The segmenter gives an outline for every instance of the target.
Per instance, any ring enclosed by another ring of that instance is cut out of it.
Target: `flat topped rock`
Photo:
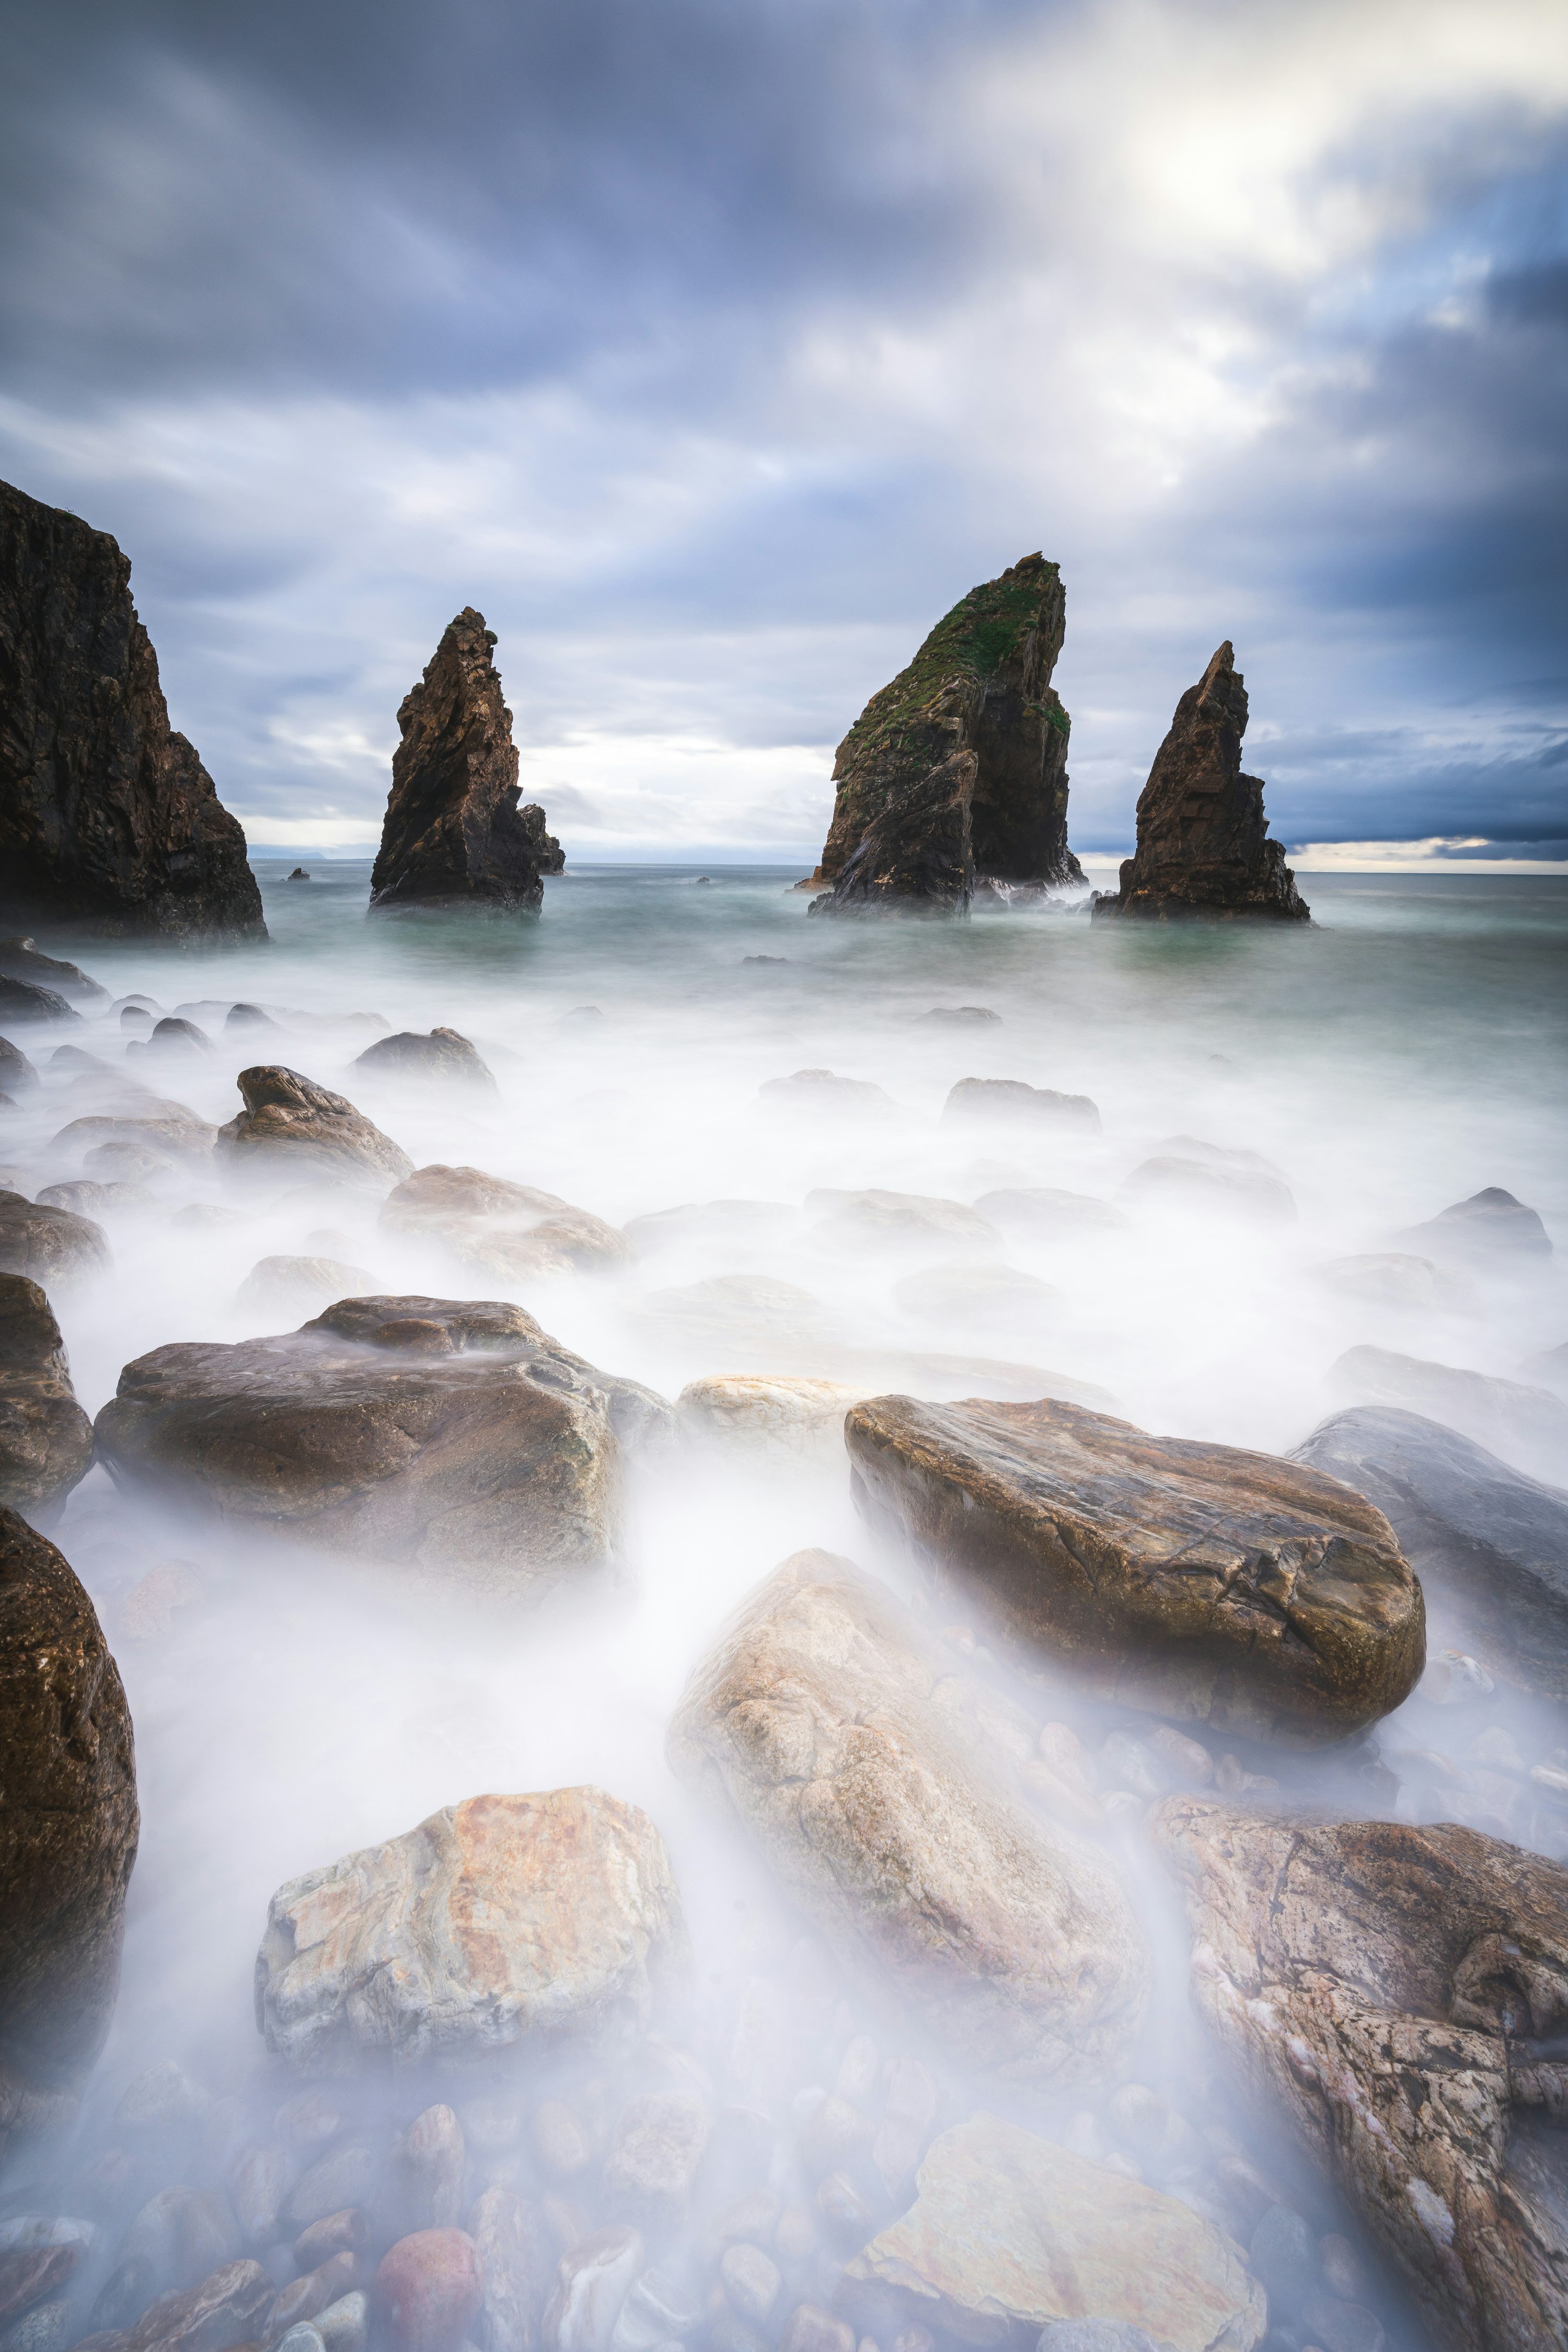
[[[690,1960],[679,1895],[663,1841],[646,1812],[590,1786],[528,1795],[479,1795],[437,1812],[412,1832],[288,1882],[272,1898],[255,1975],[258,2021],[271,2054],[305,2073],[348,2073],[367,2061],[403,2066],[429,2061],[487,2063],[521,2042],[540,2053],[564,2042],[620,2055],[651,2026],[659,1999],[679,1990]]]
[[[991,2115],[981,2113],[945,2131],[935,2140],[920,2168],[915,2203],[847,2263],[835,2301],[870,2325],[890,2307],[905,2326],[922,2326],[943,2338],[1009,2352],[1032,2352],[1040,2333],[1060,2320],[1100,2322],[1105,2338],[1085,2333],[1084,2345],[1136,2341],[1113,2331],[1137,2328],[1167,2352],[1251,2352],[1268,2325],[1268,2301],[1237,2246],[1185,2204]]]
[[[1293,1454],[1292,1458],[1345,1482],[1385,1514],[1423,1586],[1436,1633],[1481,1659],[1493,1674],[1520,1688],[1568,1699],[1568,1493],[1523,1475],[1451,1428],[1405,1410],[1373,1407],[1342,1412],[1323,1422]]]
[[[806,1069],[764,1082],[758,1089],[758,1099],[769,1108],[826,1112],[836,1111],[885,1116],[896,1108],[893,1099],[875,1082],[849,1078],[826,1069]]]
[[[0,1272],[0,1503],[37,1517],[58,1509],[92,1464],[92,1425],[75,1398],[63,1339],[45,1292],[36,1282],[16,1275]]]
[[[618,1536],[622,1437],[633,1444],[670,1419],[668,1407],[637,1384],[605,1375],[551,1340],[530,1315],[507,1304],[395,1296],[343,1299],[294,1333],[227,1346],[191,1343],[163,1346],[129,1365],[95,1425],[99,1453],[118,1481],[173,1486],[216,1512],[361,1554],[410,1562],[458,1580],[522,1593],[611,1557]]]
[[[1289,2129],[1309,2159],[1336,2183],[1410,2292],[1436,2345],[1453,2352],[1555,2352],[1568,2337],[1568,2147],[1560,2123],[1568,2085],[1560,2050],[1568,1991],[1568,1870],[1462,1827],[1262,1819],[1199,1796],[1179,1796],[1155,1807],[1147,1826],[1184,1881],[1194,1944],[1192,1996],[1237,2086]]]
[[[853,1407],[845,1423],[856,1503],[867,1517],[900,1533],[937,1576],[983,1608],[1001,1635],[1027,1664],[1068,1663],[1106,1696],[1242,1736],[1296,1747],[1344,1738],[1383,1717],[1406,1697],[1425,1664],[1425,1617],[1420,1589],[1384,1515],[1336,1480],[1266,1454],[1147,1434],[1129,1423],[1059,1402],[933,1405],[889,1395]]]
[[[742,1606],[694,1675],[670,1725],[670,1768],[743,1823],[784,1888],[877,2000],[894,1999],[966,2064],[1005,2079],[1036,2085],[1092,2082],[1113,2073],[1137,2033],[1148,1990],[1148,1956],[1122,1886],[1103,1853],[1022,1811],[1003,1790],[966,1727],[965,1676],[885,1588],[832,1555],[806,1551],[786,1561]]]
[[[942,1112],[943,1126],[973,1121],[1004,1121],[1071,1129],[1086,1133],[1100,1133],[1101,1121],[1098,1108],[1090,1097],[1036,1087],[1021,1081],[969,1077],[956,1083],[948,1095]]]
[[[215,1148],[219,1160],[240,1174],[343,1179],[394,1184],[412,1173],[413,1160],[345,1098],[282,1066],[257,1066],[240,1072],[237,1080],[246,1108],[219,1131]]]

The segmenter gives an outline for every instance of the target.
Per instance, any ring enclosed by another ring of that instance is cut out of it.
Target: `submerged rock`
[[[34,940],[26,936],[0,940],[0,976],[30,982],[51,990],[68,998],[91,1003],[109,1003],[109,992],[74,963],[39,951]]]
[[[62,993],[29,981],[0,975],[0,1017],[16,1025],[49,1023],[79,1023],[81,1018]]]
[[[1568,1405],[1548,1390],[1363,1344],[1345,1352],[1331,1366],[1327,1378],[1332,1392],[1352,1405],[1402,1409],[1459,1431],[1525,1472],[1561,1483],[1568,1477]]]
[[[1455,1431],[1415,1413],[1385,1408],[1361,1408],[1336,1414],[1320,1425],[1291,1456],[1352,1486],[1387,1517],[1426,1594],[1430,1613],[1445,1642],[1475,1653],[1493,1673],[1517,1686],[1568,1700],[1568,1493],[1521,1474]]]
[[[500,1179],[476,1168],[436,1163],[416,1171],[391,1192],[383,1205],[380,1221],[384,1228],[434,1244],[456,1263],[475,1273],[520,1282],[574,1270],[592,1271],[621,1263],[626,1253],[623,1237],[612,1225],[552,1193]]]
[[[889,2320],[963,2344],[1022,2352],[1056,2343],[1056,2322],[1100,2323],[1109,2333],[1082,2335],[1084,2347],[1138,2340],[1113,2331],[1141,2329],[1166,2352],[1251,2352],[1268,2325],[1268,2300],[1237,2246],[1184,2203],[984,2112],[942,2133],[920,2168],[915,2202],[847,2264],[836,2300],[868,2327]]]
[[[437,1026],[426,1035],[416,1033],[397,1033],[378,1040],[355,1057],[354,1066],[381,1075],[427,1078],[461,1085],[494,1088],[494,1077],[473,1045],[453,1028]]]
[[[413,1172],[413,1160],[345,1098],[282,1066],[258,1066],[239,1072],[237,1081],[246,1108],[218,1131],[215,1151],[220,1161],[244,1176],[284,1177],[301,1181],[331,1179],[395,1184]]]
[[[1121,1191],[1133,1202],[1232,1220],[1238,1216],[1259,1225],[1294,1222],[1299,1211],[1286,1181],[1265,1167],[1244,1163],[1251,1155],[1201,1159],[1163,1152],[1141,1163],[1125,1180]]]
[[[1215,651],[1202,679],[1183,695],[1137,804],[1136,854],[1121,866],[1119,892],[1096,894],[1093,916],[1166,919],[1201,916],[1306,921],[1310,917],[1280,844],[1268,836],[1261,780],[1241,772],[1241,749],[1249,707],[1241,675],[1235,669],[1233,648],[1228,640]]]
[[[128,1365],[95,1427],[99,1453],[119,1482],[164,1486],[221,1515],[355,1553],[399,1560],[499,1591],[527,1593],[612,1557],[618,1535],[623,1444],[668,1422],[670,1409],[637,1384],[605,1375],[554,1343],[523,1310],[507,1304],[385,1296],[344,1299],[293,1333],[226,1346],[199,1343],[166,1345]]]
[[[394,755],[392,787],[372,879],[372,908],[422,903],[486,905],[537,916],[542,900],[542,871],[560,871],[560,846],[545,833],[543,812],[531,805],[519,814],[518,755],[511,740],[511,719],[492,659],[494,638],[479,612],[467,607],[448,625],[429,665],[397,712],[401,741]]]
[[[7,714],[0,751],[0,918],[58,921],[118,935],[266,938],[259,891],[247,866],[245,839],[188,740],[171,729],[154,653],[128,591],[131,565],[110,536],[0,483],[0,702]]]
[[[974,753],[960,750],[931,769],[929,774],[899,790],[868,828],[837,875],[831,890],[812,901],[808,914],[886,914],[904,911],[963,915],[969,912],[974,881],[971,803],[979,769]]]
[[[1398,1236],[1419,1249],[1473,1265],[1499,1265],[1552,1255],[1552,1245],[1539,1214],[1501,1187],[1489,1187]]]
[[[74,2109],[79,2088],[108,2032],[118,1987],[125,1894],[136,1852],[139,1824],[131,1718],[119,1675],[90,1601],[62,1554],[9,1508],[0,1507],[0,1877],[6,1897],[0,1913],[0,2139],[48,2125]]]
[[[969,1077],[957,1082],[950,1091],[942,1114],[944,1127],[987,1120],[1075,1130],[1097,1135],[1101,1129],[1099,1108],[1089,1097],[1035,1087],[1021,1081]]]
[[[973,1203],[976,1212],[1005,1233],[1038,1243],[1066,1243],[1083,1235],[1130,1230],[1131,1221],[1122,1210],[1101,1199],[1057,1188],[1004,1188],[984,1194]]]
[[[619,2055],[649,2028],[660,2002],[679,1993],[689,1958],[679,1895],[661,1837],[646,1813],[593,1787],[531,1794],[476,1796],[436,1813],[410,1832],[292,1880],[274,1894],[256,1969],[257,2019],[270,2053],[301,2073],[348,2074],[368,2060],[401,2066],[430,2061],[486,2063],[522,2042],[536,2054],[563,2042]]]
[[[1554,2352],[1568,2332],[1568,2149],[1561,2126],[1568,2088],[1559,2050],[1568,2000],[1568,1871],[1462,1827],[1260,1819],[1198,1796],[1169,1797],[1149,1817],[1150,1831],[1182,1874],[1194,1937],[1192,1990],[1222,2062],[1272,2120],[1283,2116],[1310,2157],[1349,2200],[1413,2295],[1435,2343],[1455,2352]]]
[[[1072,1835],[1031,1817],[1005,1795],[965,1729],[963,1712],[934,1695],[957,1680],[952,1663],[883,1587],[827,1553],[805,1552],[785,1562],[747,1601],[693,1677],[669,1727],[670,1767],[743,1822],[787,1892],[827,1938],[842,1964],[883,1998],[891,1993],[963,2063],[1005,2079],[1036,2085],[1092,2082],[1114,2072],[1138,2029],[1147,1993],[1149,1959],[1125,1894],[1106,1856]]]
[[[820,1453],[842,1458],[844,1412],[866,1393],[865,1390],[822,1379],[734,1375],[706,1377],[686,1384],[675,1402],[679,1424],[687,1435],[707,1440],[762,1443],[794,1454]]]
[[[811,1228],[810,1240],[857,1254],[873,1246],[921,1255],[950,1250],[957,1244],[994,1249],[998,1238],[994,1228],[976,1211],[954,1201],[879,1189],[854,1192],[824,1187],[806,1194],[805,1210],[821,1220]]]
[[[148,1162],[169,1168],[202,1168],[211,1161],[219,1129],[180,1103],[146,1097],[136,1109],[124,1113],[93,1113],[71,1120],[53,1139],[51,1150],[81,1153],[83,1166],[106,1174],[134,1176],[148,1172]],[[110,1148],[141,1153],[143,1160],[133,1167],[130,1161],[103,1160],[100,1155]]]
[[[246,1309],[261,1313],[300,1312],[350,1297],[365,1296],[374,1291],[375,1277],[363,1268],[328,1257],[278,1255],[262,1258],[255,1265],[237,1292],[237,1303]]]
[[[112,1260],[106,1236],[98,1223],[62,1207],[31,1202],[21,1193],[0,1191],[0,1271],[50,1284],[69,1283],[106,1270]]]
[[[838,748],[833,775],[837,797],[816,880],[835,885],[874,827],[955,755],[973,754],[974,765],[967,793],[974,876],[1016,883],[1082,882],[1082,873],[1068,846],[1066,760],[1070,722],[1049,682],[1065,633],[1065,600],[1058,567],[1036,552],[970,592],[932,630],[908,667],[872,698]]]
[[[36,1067],[25,1054],[8,1039],[0,1035],[0,1089],[13,1099],[37,1087],[38,1080]]]
[[[33,1517],[55,1511],[84,1475],[93,1461],[91,1423],[74,1396],[64,1342],[44,1290],[20,1275],[0,1274],[0,1503]]]
[[[1426,1659],[1422,1592],[1383,1514],[1330,1477],[1260,1453],[1149,1435],[1128,1423],[1063,1402],[928,1404],[888,1395],[852,1408],[845,1423],[856,1503],[868,1517],[903,1535],[942,1585],[979,1604],[1010,1646],[1030,1665],[1068,1661],[1105,1696],[1233,1734],[1294,1746],[1342,1739],[1391,1712],[1412,1690]]]
[[[769,1108],[879,1117],[889,1115],[896,1108],[891,1097],[875,1082],[848,1078],[826,1069],[808,1069],[763,1082],[758,1090],[758,1099]]]
[[[1431,1260],[1406,1253],[1364,1253],[1324,1262],[1314,1270],[1323,1286],[1343,1297],[1403,1312],[1469,1312],[1479,1302],[1479,1293],[1467,1276],[1433,1264]]]

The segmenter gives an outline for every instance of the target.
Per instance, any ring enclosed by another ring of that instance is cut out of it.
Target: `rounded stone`
[[[372,2306],[395,2352],[453,2352],[465,2341],[479,2314],[484,2294],[475,2242],[463,2231],[453,2227],[413,2232],[392,2246],[379,2263],[371,2286]]]

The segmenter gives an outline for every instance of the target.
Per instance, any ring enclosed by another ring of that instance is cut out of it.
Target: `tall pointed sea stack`
[[[1093,915],[1166,919],[1191,917],[1255,917],[1302,922],[1310,919],[1280,844],[1268,836],[1261,780],[1241,772],[1241,746],[1247,721],[1249,701],[1228,640],[1215,651],[1201,680],[1184,694],[1137,804],[1136,853],[1121,866],[1119,892],[1096,896]]]
[[[393,760],[393,782],[372,882],[372,907],[464,902],[538,916],[542,898],[542,873],[562,870],[560,845],[546,832],[543,810],[532,803],[519,812],[518,754],[511,740],[511,719],[491,656],[495,639],[479,611],[467,607],[449,624],[429,665],[397,712],[402,740]]]
[[[111,536],[0,483],[0,923],[6,929],[46,931],[58,924],[112,936],[158,935],[183,940],[266,936],[259,891],[247,865],[245,837],[187,739],[171,728],[154,652],[129,592],[131,564]]]
[[[1057,565],[1035,552],[970,592],[931,632],[911,663],[872,698],[839,747],[833,773],[838,793],[816,880],[837,886],[875,828],[890,824],[900,844],[900,866],[910,887],[879,894],[876,903],[942,903],[919,885],[921,859],[911,855],[920,799],[945,809],[952,794],[930,792],[931,772],[961,752],[974,755],[968,811],[975,883],[1058,884],[1084,878],[1067,842],[1068,717],[1049,683],[1065,632],[1065,596]],[[865,896],[835,889],[816,905],[834,912],[866,904]],[[945,877],[952,863],[946,855],[936,862]]]

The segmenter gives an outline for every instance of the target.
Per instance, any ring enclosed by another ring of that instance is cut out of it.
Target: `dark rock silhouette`
[[[1306,921],[1310,917],[1280,845],[1268,836],[1261,780],[1241,772],[1241,748],[1249,705],[1242,676],[1235,668],[1232,645],[1226,640],[1214,655],[1201,680],[1184,694],[1137,804],[1137,852],[1121,866],[1119,892],[1096,895],[1094,916],[1165,919],[1196,916],[1252,917]]]
[[[110,1003],[109,992],[72,962],[57,959],[41,952],[32,938],[16,937],[0,940],[0,974],[8,979],[27,982],[64,996],[93,1003]]]
[[[1057,566],[1036,552],[970,592],[931,631],[910,664],[872,698],[840,745],[834,768],[837,803],[816,881],[836,884],[878,823],[893,816],[893,833],[879,840],[877,859],[906,873],[910,887],[878,895],[927,898],[919,847],[918,803],[899,818],[892,812],[957,753],[972,753],[976,762],[968,797],[973,877],[1005,884],[1081,882],[1082,873],[1067,843],[1068,717],[1049,684],[1065,631],[1065,597]],[[952,894],[951,793],[937,792],[931,796],[941,835],[933,866],[942,884],[935,905]]]
[[[286,878],[289,882],[308,881],[311,878],[310,872],[301,866],[296,866]]]
[[[972,814],[977,760],[972,751],[957,751],[897,796],[872,823],[840,872],[831,891],[812,901],[809,913],[881,913],[909,909],[937,914],[969,912],[974,880]]]
[[[259,892],[247,863],[245,838],[187,739],[171,729],[154,652],[129,593],[130,563],[110,536],[0,483],[0,919],[29,925],[62,922],[111,935],[156,934],[178,938],[265,937]]]
[[[495,640],[479,612],[466,607],[445,631],[434,657],[398,710],[401,741],[393,760],[393,783],[372,880],[372,907],[469,902],[537,916],[542,898],[541,873],[563,870],[561,845],[546,832],[543,810],[534,803],[519,810],[518,755],[511,740],[511,719],[491,656]]]
[[[61,1553],[11,1509],[0,1507],[0,1877],[7,1895],[0,1914],[0,2139],[47,2126],[72,2110],[83,2077],[107,2033],[118,1986],[124,1896],[136,1851],[139,1825],[131,1719],[121,1681],[89,1597]]]

